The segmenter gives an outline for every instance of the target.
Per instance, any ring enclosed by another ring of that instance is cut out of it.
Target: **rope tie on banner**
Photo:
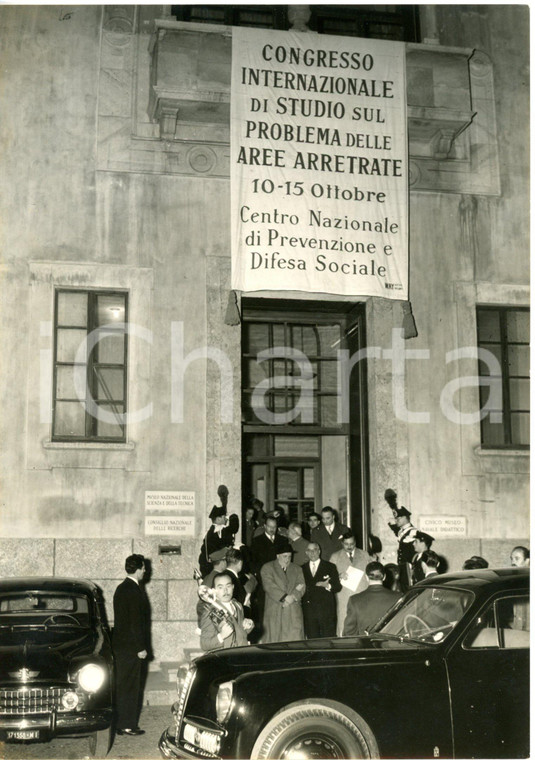
[[[403,316],[402,327],[404,331],[404,338],[405,340],[419,336],[413,313],[411,301],[402,302]]]
[[[228,299],[224,322],[226,325],[233,326],[239,325],[241,322],[241,318],[238,300],[238,296],[236,291],[230,290],[228,295]]]

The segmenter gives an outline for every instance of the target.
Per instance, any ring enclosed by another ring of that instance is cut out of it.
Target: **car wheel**
[[[107,755],[111,746],[111,741],[112,737],[111,728],[100,730],[89,735],[89,752],[92,757],[103,758]]]
[[[320,704],[299,704],[278,713],[266,726],[257,738],[251,754],[252,760],[281,760],[350,759],[378,757],[378,750],[376,742],[368,726],[355,713],[352,720],[344,713],[333,707]]]

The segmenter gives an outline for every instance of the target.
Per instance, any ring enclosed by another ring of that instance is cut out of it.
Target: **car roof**
[[[91,581],[86,579],[42,576],[30,576],[26,577],[21,577],[5,578],[0,580],[0,592],[31,591],[45,591],[82,592],[92,594],[98,589],[97,585]]]
[[[439,575],[435,574],[421,581],[416,585],[421,586],[427,585],[432,586],[448,586],[470,590],[480,590],[523,589],[529,588],[529,568],[502,567],[504,568],[493,568],[461,571]]]

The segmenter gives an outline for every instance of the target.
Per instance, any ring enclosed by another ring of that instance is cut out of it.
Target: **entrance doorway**
[[[360,546],[365,545],[368,521],[366,416],[365,411],[365,367],[363,361],[356,363],[350,373],[347,386],[340,381],[344,369],[343,359],[351,356],[364,345],[364,314],[362,305],[280,301],[243,298],[242,343],[243,473],[243,506],[247,506],[254,497],[263,502],[265,512],[281,507],[288,521],[304,522],[309,514],[329,505],[337,511],[340,522],[350,525]],[[344,386],[348,388],[346,398],[342,399]]]

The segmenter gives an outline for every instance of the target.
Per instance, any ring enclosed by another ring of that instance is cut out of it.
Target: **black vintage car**
[[[174,711],[174,724],[163,733],[158,747],[165,758],[283,758],[287,760],[305,760],[309,758],[508,758],[529,756],[529,574],[526,570],[508,568],[432,576],[411,589],[366,636],[289,642],[221,650],[199,657],[186,673]]]
[[[105,754],[109,746],[112,715],[112,657],[100,590],[92,582],[72,579],[30,577],[0,580],[0,740],[9,742],[24,741],[48,741],[57,735],[88,736],[90,752]]]

